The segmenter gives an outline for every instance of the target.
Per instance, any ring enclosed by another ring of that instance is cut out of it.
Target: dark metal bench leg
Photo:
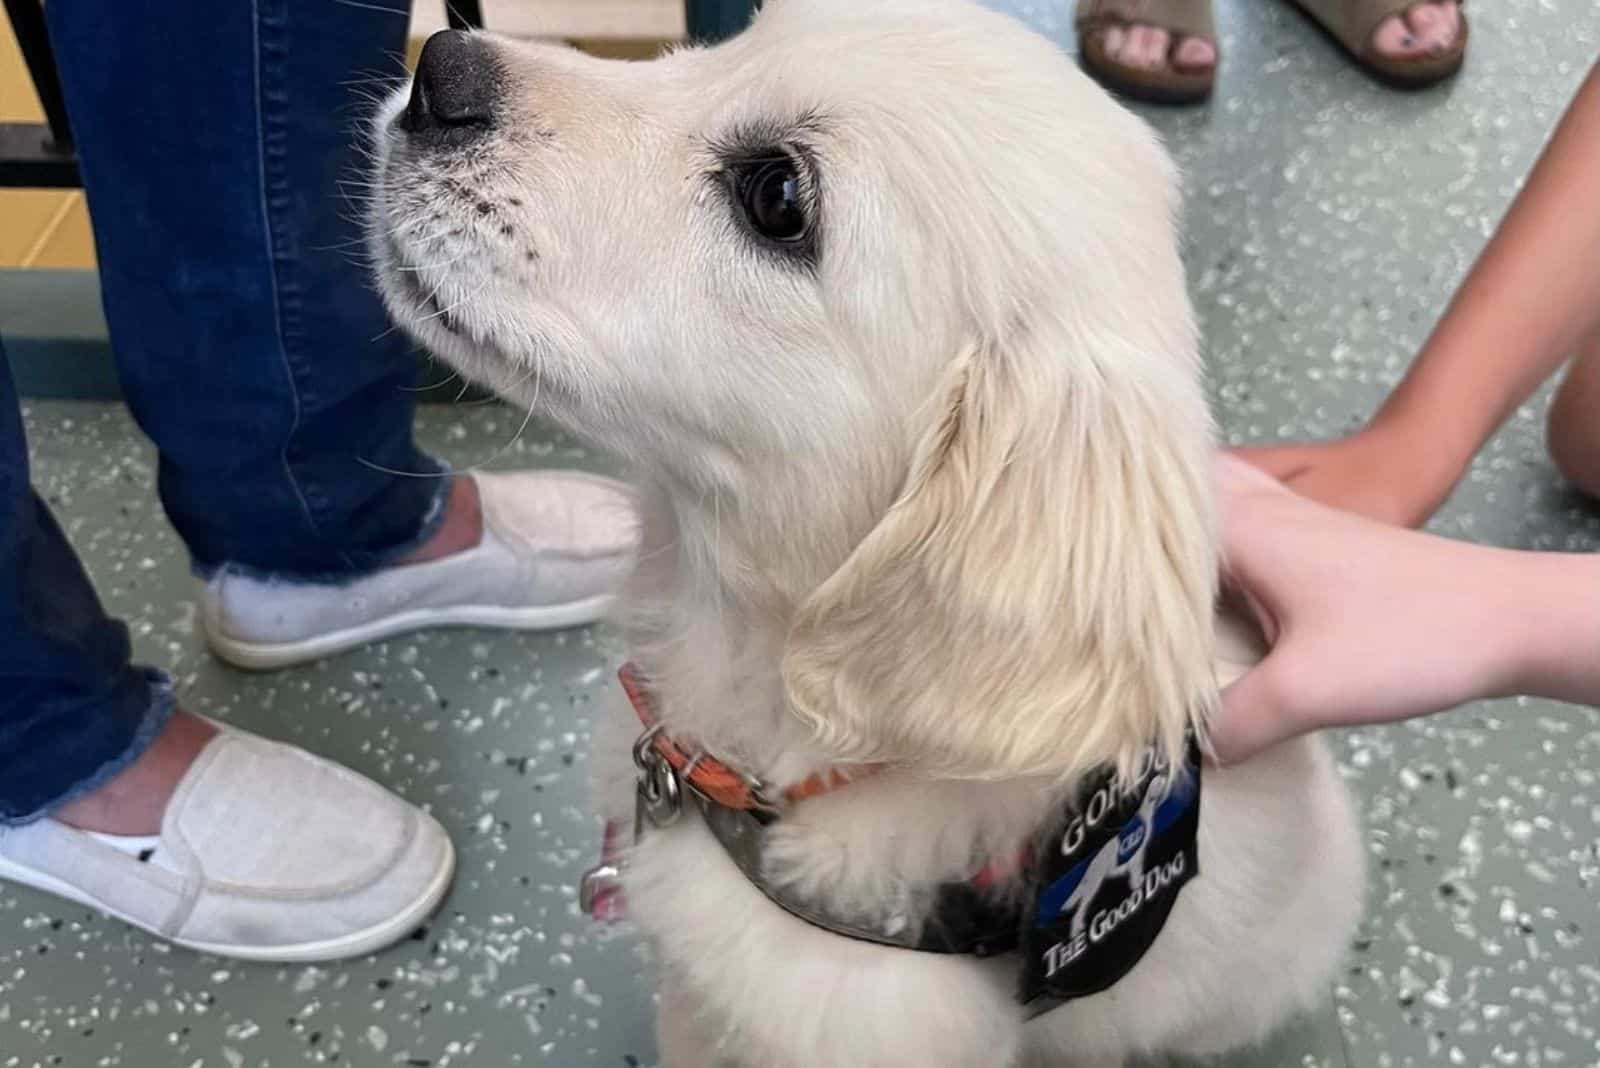
[[[41,0],[5,0],[5,7],[48,122],[54,147],[64,151],[72,150],[73,142],[56,65],[49,41]]]
[[[0,187],[72,187],[80,184],[72,135],[40,0],[4,0],[5,8],[47,119],[47,125],[12,123],[0,124]]]
[[[718,40],[736,33],[747,25],[760,0],[685,0],[688,30],[691,38],[698,40]],[[484,24],[481,0],[447,0],[447,15],[451,26],[458,29],[481,28]]]
[[[737,33],[747,25],[759,4],[759,0],[686,0],[687,27],[690,37],[695,40],[716,41]]]

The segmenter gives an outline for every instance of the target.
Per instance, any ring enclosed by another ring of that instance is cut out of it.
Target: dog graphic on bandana
[[[1129,889],[1139,885],[1144,876],[1145,856],[1154,834],[1154,820],[1156,812],[1165,798],[1166,776],[1157,774],[1149,782],[1138,812],[1116,835],[1106,842],[1089,862],[1082,878],[1060,909],[1062,914],[1075,909],[1071,929],[1074,938],[1084,933],[1095,899],[1099,896],[1107,881],[1116,878],[1126,878]]]

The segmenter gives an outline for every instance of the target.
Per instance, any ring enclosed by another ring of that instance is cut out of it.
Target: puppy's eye
[[[778,243],[791,244],[803,241],[810,232],[810,221],[799,163],[786,157],[752,162],[736,170],[733,176],[734,189],[741,207],[750,224],[761,236]]]
[[[793,163],[787,160],[764,163],[750,176],[743,194],[745,208],[752,222],[764,236],[777,241],[793,241],[803,237],[806,229],[806,216],[801,200],[800,177]]]

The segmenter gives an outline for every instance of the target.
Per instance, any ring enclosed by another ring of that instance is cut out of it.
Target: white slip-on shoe
[[[92,907],[183,947],[239,960],[298,963],[336,960],[375,952],[408,936],[439,907],[455,871],[455,852],[443,828],[431,817],[355,773],[306,752],[224,727],[195,760],[169,803],[159,837],[132,838],[83,832],[49,818],[16,828],[0,827],[0,877]]]
[[[223,569],[204,586],[200,615],[207,642],[219,657],[239,667],[264,671],[326,657],[381,639],[427,627],[474,626],[509,629],[549,629],[586,625],[604,617],[632,564],[637,540],[637,523],[628,488],[615,481],[572,471],[532,471],[475,475],[483,516],[483,535],[478,547],[431,562],[391,567],[349,583],[305,584],[262,580]]]

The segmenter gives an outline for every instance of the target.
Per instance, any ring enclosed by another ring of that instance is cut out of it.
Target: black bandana
[[[1131,783],[1119,788],[1111,772],[1099,775],[1071,805],[1036,852],[1030,913],[1023,920],[1020,1000],[1036,1012],[1108,989],[1132,970],[1160,934],[1182,887],[1198,874],[1197,836],[1200,802],[1200,756],[1198,743],[1191,738],[1184,765],[1175,775],[1151,750]]]

